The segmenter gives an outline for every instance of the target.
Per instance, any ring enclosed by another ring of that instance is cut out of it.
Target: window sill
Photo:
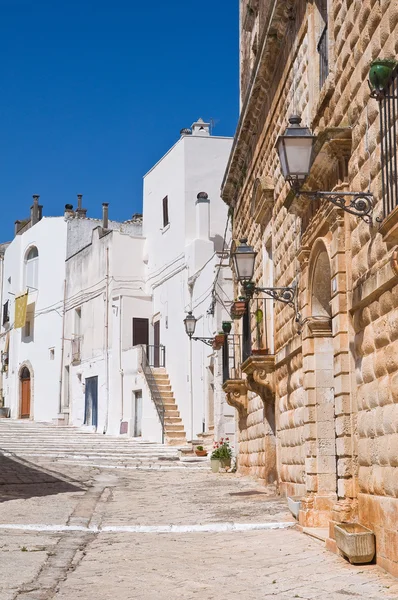
[[[383,241],[388,245],[392,246],[398,244],[398,205],[383,221],[380,226],[379,231],[383,237]]]
[[[168,223],[165,227],[161,228],[161,231],[162,235],[166,233],[170,228],[170,223]]]

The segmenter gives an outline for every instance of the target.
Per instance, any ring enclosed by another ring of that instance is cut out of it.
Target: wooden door
[[[31,398],[30,389],[30,379],[26,379],[21,381],[21,418],[30,418],[30,402]]]
[[[160,320],[159,320],[154,323],[154,367],[159,367],[160,365]]]

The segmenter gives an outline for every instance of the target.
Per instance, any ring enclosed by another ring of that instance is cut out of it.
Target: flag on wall
[[[15,302],[15,316],[14,329],[16,329],[24,327],[26,322],[27,308],[28,296],[28,292],[16,297]]]

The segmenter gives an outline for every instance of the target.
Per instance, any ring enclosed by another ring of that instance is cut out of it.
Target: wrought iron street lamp
[[[190,310],[187,315],[183,321],[184,322],[185,330],[188,336],[192,340],[197,341],[201,341],[207,345],[212,346],[214,338],[201,337],[194,337],[194,334],[196,326],[197,320]]]
[[[255,261],[257,254],[252,247],[247,244],[247,239],[242,239],[236,249],[231,255],[237,280],[241,283],[244,291],[245,297],[249,300],[253,297],[254,293],[263,293],[275,300],[280,301],[295,307],[294,301],[295,295],[295,287],[259,287],[252,281],[254,274]]]
[[[368,223],[372,223],[373,194],[364,192],[302,191],[302,186],[310,172],[313,156],[313,149],[317,137],[311,133],[309,128],[301,126],[301,116],[295,115],[289,118],[289,124],[284,134],[279,137],[276,144],[276,148],[278,152],[283,176],[288,181],[296,196],[304,196],[312,200],[325,199],[346,212],[359,217]]]

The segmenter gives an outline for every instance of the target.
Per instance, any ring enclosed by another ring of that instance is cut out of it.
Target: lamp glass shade
[[[184,324],[186,332],[189,337],[192,337],[195,331],[196,325],[197,320],[192,313],[193,312],[189,312],[187,316],[184,320]]]
[[[255,261],[257,253],[252,247],[248,245],[246,240],[241,240],[240,245],[236,249],[233,255],[233,261],[236,277],[239,282],[248,281],[252,280],[254,275],[254,271]]]
[[[278,138],[276,146],[280,160],[282,173],[285,179],[290,180],[292,179],[297,180],[304,181],[310,172],[314,142],[316,138],[307,127],[300,127],[301,118],[293,115],[289,120],[290,124],[283,135]]]

